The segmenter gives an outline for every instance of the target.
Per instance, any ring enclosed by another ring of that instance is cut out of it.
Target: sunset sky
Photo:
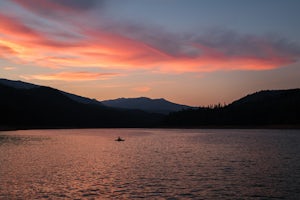
[[[145,0],[0,0],[0,78],[19,80],[52,87],[79,95],[102,100],[124,97],[137,97],[164,98],[177,103],[198,106],[220,103],[229,103],[243,96],[260,90],[300,88],[300,0]]]

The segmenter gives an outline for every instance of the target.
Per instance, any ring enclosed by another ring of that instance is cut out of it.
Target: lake
[[[73,130],[35,130],[0,132],[0,199],[141,199],[238,199],[300,199],[300,130],[229,130],[171,129],[77,129]],[[125,138],[125,142],[116,142],[115,140],[118,136]]]

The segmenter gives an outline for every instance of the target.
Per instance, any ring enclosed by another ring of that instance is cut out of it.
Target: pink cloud
[[[0,40],[0,57],[5,57],[9,55],[15,54],[15,52],[11,47],[7,46],[7,44]]]
[[[41,38],[41,35],[33,29],[25,25],[15,17],[7,16],[3,14],[0,13],[0,30],[2,34],[3,35],[4,35],[6,39],[9,39],[17,41],[31,40],[34,39],[36,40]]]
[[[137,87],[133,88],[134,91],[141,92],[147,92],[151,90],[151,88],[146,86],[140,86],[142,87]]]
[[[9,71],[17,69],[15,67],[7,66],[5,67],[3,67],[3,69]]]
[[[148,28],[143,26],[134,27],[130,29],[124,25],[114,28],[108,28],[98,24],[81,13],[80,17],[86,17],[86,21],[91,21],[91,23],[83,24],[79,22],[69,21],[63,18],[61,22],[50,18],[46,20],[53,20],[61,26],[66,23],[70,26],[69,33],[60,30],[49,32],[29,25],[19,18],[0,14],[0,57],[22,64],[30,63],[39,66],[54,68],[65,67],[71,68],[78,67],[97,67],[132,70],[139,69],[146,69],[156,71],[179,73],[188,72],[207,72],[219,70],[263,70],[276,68],[294,63],[300,58],[300,46],[276,37],[265,37],[242,35],[232,32],[220,31],[216,33],[204,34],[192,34],[192,36],[182,36]],[[27,1],[13,0],[23,7],[36,12],[47,9],[52,12],[66,10],[76,17],[77,13],[72,10],[80,9],[80,5],[85,5],[88,10],[94,2],[78,1],[55,1],[45,0],[38,2],[31,0]],[[41,79],[62,78],[71,77],[76,79],[76,74],[56,74],[54,75],[35,77]],[[79,76],[84,80],[84,73]],[[74,36],[71,41],[68,36]],[[90,79],[92,76],[87,75]]]
[[[59,72],[61,73],[49,74],[45,74],[31,75],[23,76],[22,78],[31,80],[29,79],[46,80],[52,80],[71,81],[83,81],[100,80],[109,79],[115,77],[120,76],[120,74],[114,73],[101,73],[83,72]]]

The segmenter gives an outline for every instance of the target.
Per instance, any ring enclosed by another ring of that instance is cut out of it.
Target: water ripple
[[[0,199],[116,199],[257,199],[300,199],[300,153],[300,136],[299,131],[277,130],[168,130],[128,129],[93,129],[89,130],[49,130],[21,131],[0,133]],[[116,143],[113,139],[118,136],[126,138],[126,142]]]

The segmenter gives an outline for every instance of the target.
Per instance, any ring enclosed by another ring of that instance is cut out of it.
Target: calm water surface
[[[141,198],[150,199],[300,199],[300,130],[185,130],[145,129],[85,129],[83,130],[37,130],[0,132],[0,199],[137,199]],[[113,140],[118,136],[125,138],[126,142],[117,142]]]

